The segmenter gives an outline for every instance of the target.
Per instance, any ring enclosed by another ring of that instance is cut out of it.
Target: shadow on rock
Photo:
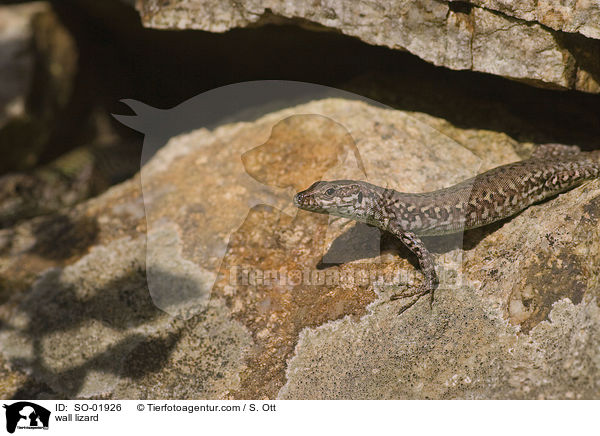
[[[4,353],[13,366],[23,368],[30,374],[29,378],[15,394],[13,398],[34,398],[38,395],[69,398],[80,396],[85,383],[92,384],[92,395],[109,395],[114,385],[124,378],[137,380],[147,374],[161,371],[167,363],[171,353],[177,345],[182,334],[181,324],[168,321],[161,325],[159,318],[168,316],[154,305],[147,288],[145,270],[136,269],[101,286],[96,286],[84,277],[75,278],[75,286],[72,277],[67,278],[64,271],[56,269],[48,271],[18,305],[15,312],[24,314],[28,321],[28,326],[21,328],[12,325],[12,320],[2,322],[1,327],[14,339],[6,341]],[[163,280],[181,283],[182,278],[170,276]],[[22,352],[23,346],[30,352]]]
[[[97,222],[94,218],[82,217],[75,221],[68,216],[64,215],[53,215],[36,219],[34,225],[33,232],[36,238],[36,242],[31,252],[49,259],[64,259],[85,254],[89,248],[96,242],[99,230]]]
[[[351,226],[333,241],[329,248],[317,265],[317,269],[325,269],[329,267],[337,266],[358,260],[374,258],[385,253],[392,253],[408,260],[414,267],[418,268],[418,262],[415,256],[396,238],[388,232],[384,232],[374,227],[361,223]],[[507,221],[504,220],[481,228],[445,235],[423,237],[424,243],[432,253],[444,254],[457,249],[464,249],[468,250],[474,248],[481,240],[501,227]]]
[[[52,374],[51,376],[61,380],[61,392],[59,397],[72,397],[78,394],[87,376],[92,372],[112,373],[119,376],[134,379],[142,378],[146,374],[160,371],[166,363],[171,352],[177,344],[181,334],[180,332],[171,332],[163,337],[149,337],[139,334],[131,334],[104,352],[94,356],[83,364],[67,370]],[[29,380],[14,394],[13,399],[21,399],[30,398],[33,389],[39,391],[42,386],[35,380],[37,376],[42,375],[46,372],[42,369],[31,375]],[[41,353],[39,342],[37,341],[37,352]]]

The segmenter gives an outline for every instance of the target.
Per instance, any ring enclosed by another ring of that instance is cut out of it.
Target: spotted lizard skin
[[[568,190],[588,180],[600,177],[600,151],[582,152],[576,147],[557,144],[546,144],[538,147],[531,158],[495,168],[447,188],[425,193],[406,193],[360,181],[351,180],[319,181],[294,196],[294,205],[305,210],[348,218],[375,226],[396,236],[417,258],[426,280],[418,292],[432,294],[438,283],[432,256],[419,237],[424,236],[450,234],[487,225],[514,215],[531,205]]]

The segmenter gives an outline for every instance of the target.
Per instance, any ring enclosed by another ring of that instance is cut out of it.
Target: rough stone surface
[[[4,6],[0,6],[0,42],[2,46],[0,53],[0,79],[3,85],[0,89],[0,129],[12,118],[25,115],[25,102],[33,74],[34,62],[33,54],[28,50],[32,39],[32,15],[48,10],[48,4],[41,2],[28,3],[30,4]]]
[[[137,145],[118,137],[108,123],[96,123],[104,125],[105,129],[95,129],[98,133],[95,139],[86,145],[78,147],[43,166],[27,172],[12,172],[0,176],[0,229],[7,227],[29,218],[57,212],[103,192],[111,185],[128,179],[140,169],[140,161],[141,145]],[[106,117],[99,117],[102,121],[107,121]]]
[[[591,38],[600,39],[600,3],[596,0],[571,0],[567,1],[547,0],[525,0],[517,1],[495,0],[471,0],[470,3],[511,16],[525,21],[536,22],[556,30],[560,30],[565,32],[578,33]]]
[[[335,0],[325,0],[316,2],[283,0],[228,2],[213,0],[177,0],[166,3],[160,0],[139,0],[137,6],[144,24],[148,27],[178,29],[186,28],[222,32],[238,27],[293,20],[305,25],[313,23],[357,37],[368,43],[408,51],[433,64],[461,70],[466,69],[494,74],[543,86],[579,90],[596,93],[600,92],[600,41],[586,37],[597,38],[598,22],[598,7],[596,2],[579,2],[555,9],[552,2],[543,3],[529,12],[542,18],[538,21],[530,20],[531,14],[521,19],[516,5],[512,16],[505,13],[511,6],[499,7],[501,2],[493,2],[496,9],[477,6],[464,2],[443,2],[435,0],[350,2]],[[583,34],[572,34],[552,29],[559,29],[568,32],[581,29]]]
[[[498,132],[459,129],[435,118],[375,107],[358,101],[327,98],[269,114],[255,121],[223,125],[211,131],[203,129],[173,138],[143,169],[141,175],[61,215],[36,218],[0,232],[0,370],[7,381],[0,385],[0,396],[18,396],[28,392],[47,397],[137,398],[600,398],[600,286],[599,181],[595,181],[529,209],[505,223],[465,234],[465,238],[428,241],[446,273],[432,310],[427,299],[389,301],[389,294],[421,280],[411,257],[393,241],[363,226],[293,209],[290,193],[321,178],[360,177],[406,191],[426,191],[452,184],[482,170],[518,159],[516,151],[527,147]],[[400,275],[399,285],[390,286],[377,278]],[[468,149],[449,138],[470,143]]]
[[[0,153],[3,157],[0,161],[0,174],[8,171],[29,169],[35,166],[47,143],[51,134],[56,130],[57,121],[70,101],[72,95],[77,67],[77,50],[73,39],[46,2],[34,2],[30,3],[0,6],[0,78],[2,85],[0,92]]]

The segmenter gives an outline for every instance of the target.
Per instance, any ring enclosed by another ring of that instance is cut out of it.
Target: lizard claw
[[[434,275],[426,278],[426,282],[419,287],[415,292],[411,293],[397,293],[390,296],[390,301],[394,301],[399,299],[417,296],[420,297],[428,293],[430,294],[430,307],[431,309],[433,304],[434,298],[434,292],[438,286],[439,282],[436,275]]]

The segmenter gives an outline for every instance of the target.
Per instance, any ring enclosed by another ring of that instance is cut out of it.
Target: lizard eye
[[[335,189],[333,188],[329,188],[325,193],[330,196],[334,194],[335,193]]]

